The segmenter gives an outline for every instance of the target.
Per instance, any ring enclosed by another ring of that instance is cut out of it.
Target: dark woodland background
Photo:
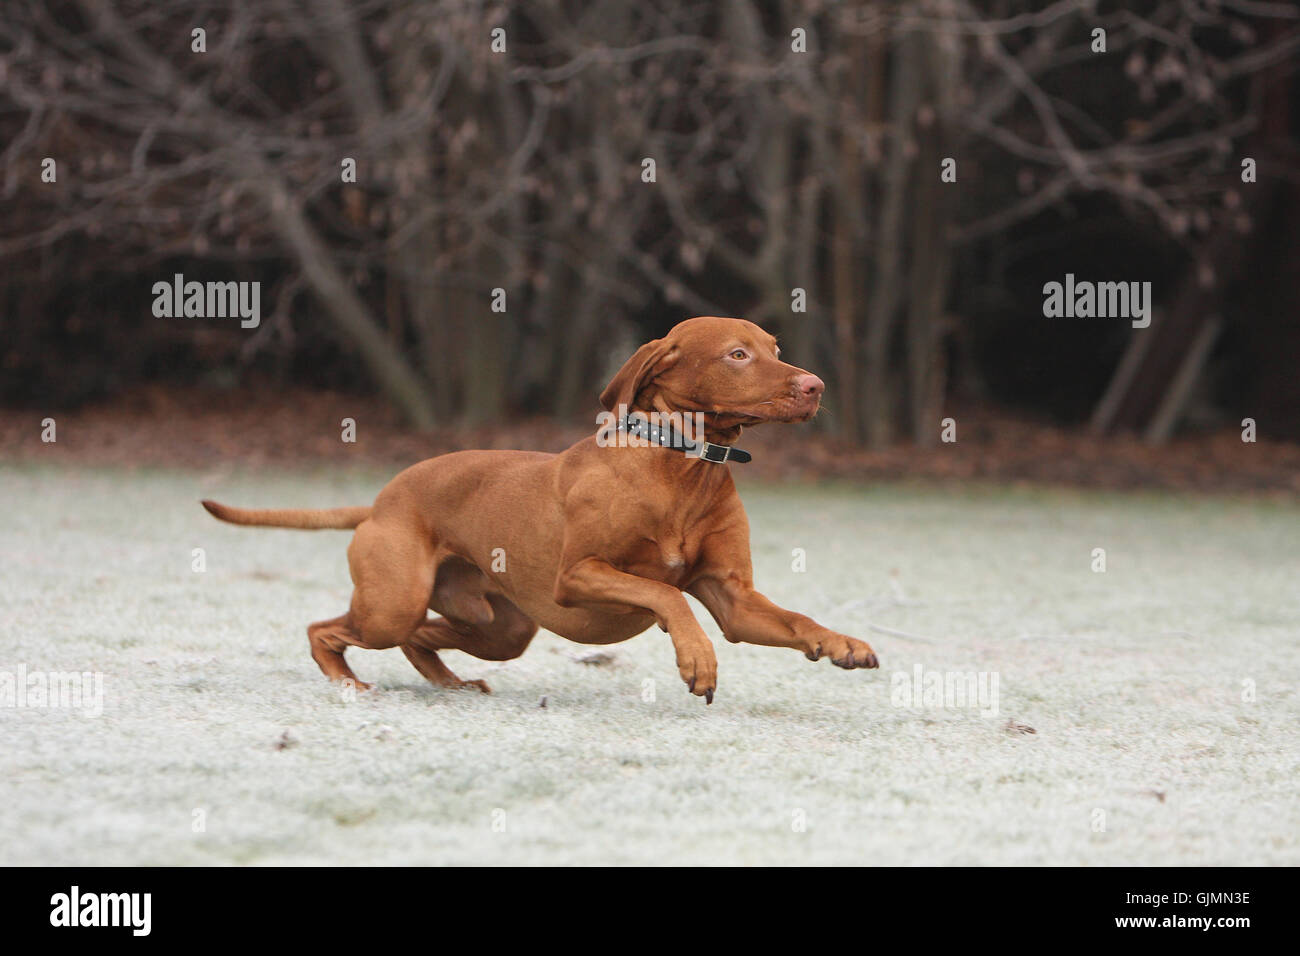
[[[407,0],[9,1],[0,30],[0,405],[43,413],[108,406],[142,387],[176,389],[224,406],[304,390],[381,400],[413,433],[482,427],[524,416],[590,425],[601,385],[635,345],[693,314],[742,315],[779,333],[787,357],[828,380],[827,411],[815,426],[842,448],[935,447],[941,418],[980,408],[1088,436],[1152,444],[1229,430],[1238,451],[1242,417],[1257,420],[1261,441],[1300,441],[1300,153],[1297,149],[1300,7],[1252,0],[829,3],[788,0],[440,2]],[[1133,330],[1125,319],[1044,319],[1042,286],[1069,273],[1093,281],[1151,281],[1157,309],[1151,329]],[[235,319],[155,319],[152,284],[180,272],[189,280],[262,282],[262,326],[245,331]],[[939,181],[944,157],[957,160],[957,183]],[[57,183],[41,182],[42,158],[57,160]],[[356,159],[357,183],[340,181],[343,158]],[[792,289],[806,290],[807,312],[791,312]],[[492,289],[506,290],[507,312],[491,311]],[[1245,157],[1257,161],[1257,182],[1241,181]],[[643,158],[656,160],[656,183],[642,182]],[[206,53],[192,52],[194,27],[206,30]],[[504,28],[506,52],[492,52],[493,29]],[[806,53],[792,51],[794,29],[806,30]],[[1105,53],[1093,52],[1095,28],[1105,30]]]

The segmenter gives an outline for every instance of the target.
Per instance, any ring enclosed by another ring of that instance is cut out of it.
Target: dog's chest
[[[660,542],[660,549],[661,559],[666,570],[670,573],[684,571],[687,563],[685,555],[686,543],[683,539],[675,542]]]
[[[626,562],[626,570],[639,576],[678,586],[687,580],[690,571],[698,555],[698,545],[683,534],[663,535],[653,540],[645,539],[632,549]]]

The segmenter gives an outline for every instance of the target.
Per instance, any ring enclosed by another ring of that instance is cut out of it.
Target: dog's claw
[[[711,704],[713,702],[714,692],[712,689],[706,691],[705,697],[706,701],[706,706]]]
[[[689,691],[693,694],[695,689],[696,681],[693,676],[688,683],[688,687]]]

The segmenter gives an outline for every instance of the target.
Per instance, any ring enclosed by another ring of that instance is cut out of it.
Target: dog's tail
[[[264,526],[301,529],[354,529],[371,515],[371,507],[344,507],[329,509],[246,509],[227,506],[211,500],[202,500],[203,507],[216,518],[233,524],[251,526]]]

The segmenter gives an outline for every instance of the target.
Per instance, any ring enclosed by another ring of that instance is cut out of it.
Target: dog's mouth
[[[757,425],[767,423],[801,423],[809,421],[815,417],[820,410],[819,400],[805,401],[782,399],[761,403],[753,407],[722,409],[707,412],[706,416],[710,424],[728,427]]]
[[[817,395],[809,398],[784,395],[746,411],[754,417],[754,424],[765,422],[776,423],[801,423],[809,421],[820,411],[820,399]]]
[[[768,423],[802,423],[812,420],[820,410],[820,396],[806,396],[798,393],[784,392],[770,399],[753,404],[726,407],[710,406],[697,400],[673,396],[665,404],[675,412],[685,415],[702,414],[709,428],[726,429],[751,426]]]

